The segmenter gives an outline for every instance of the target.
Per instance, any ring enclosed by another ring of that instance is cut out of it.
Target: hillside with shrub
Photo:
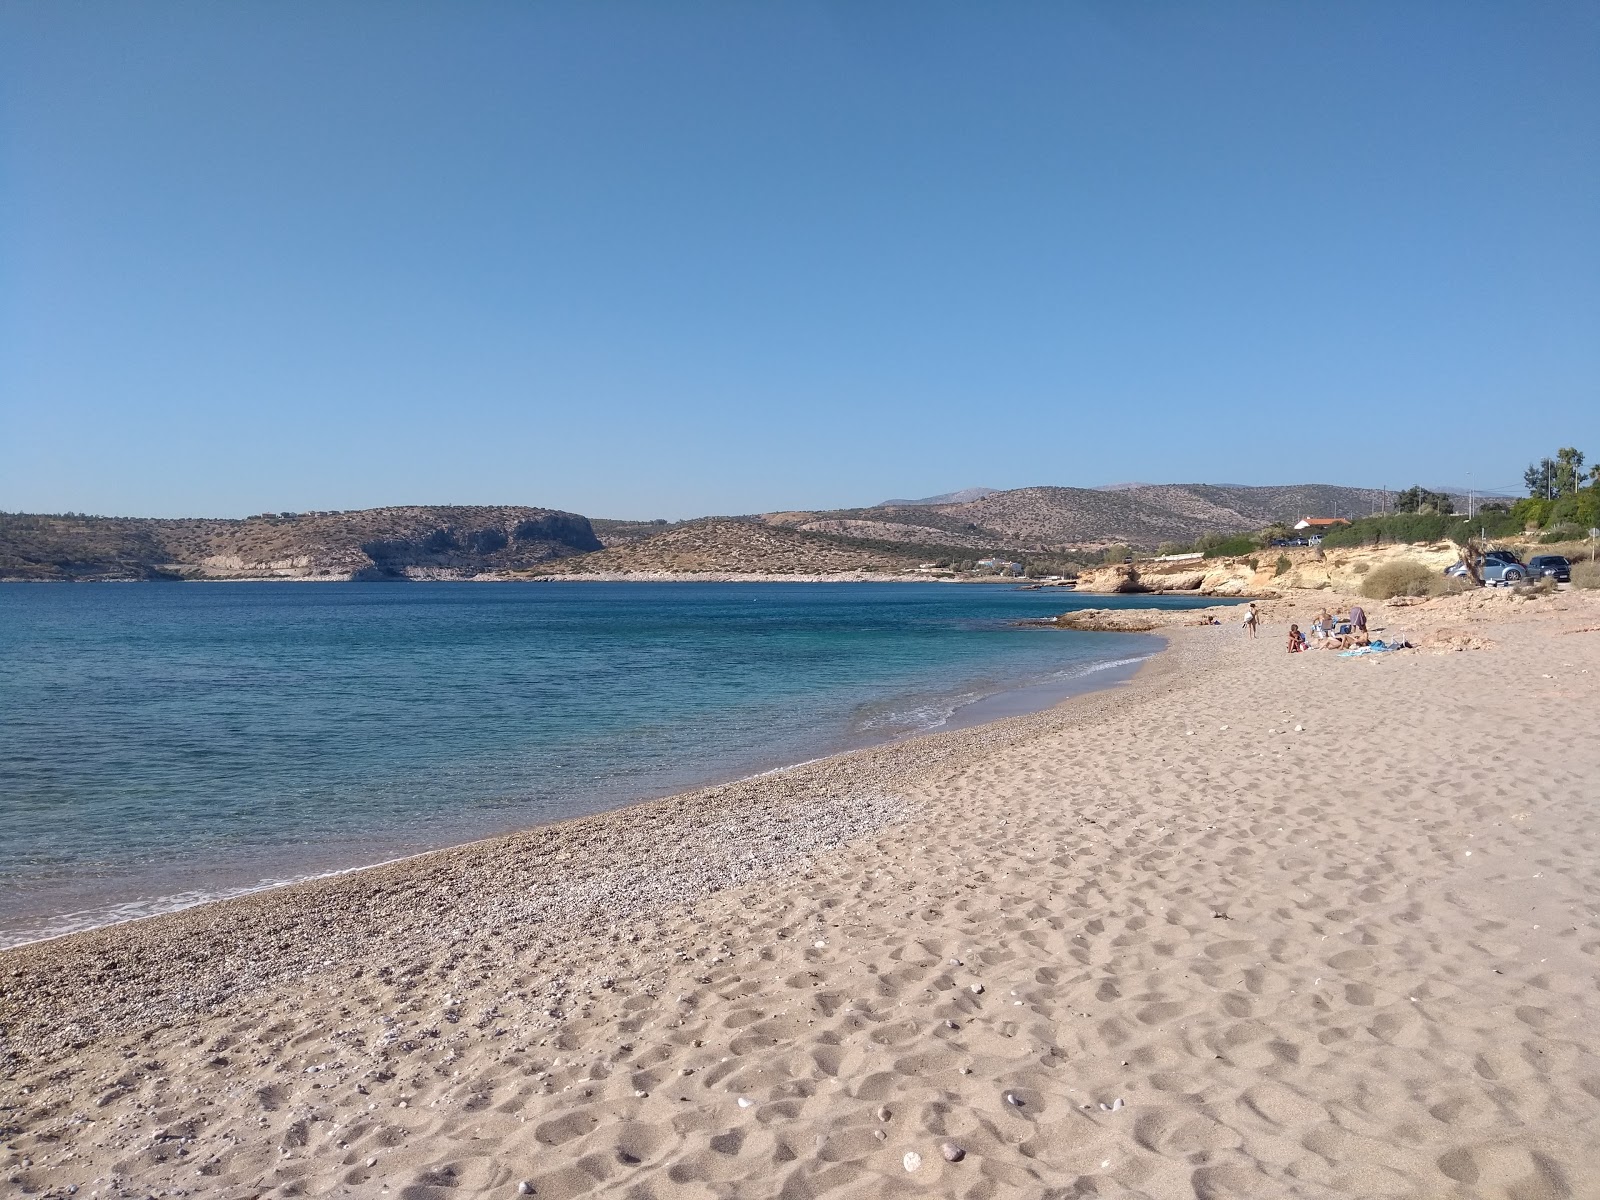
[[[763,522],[814,532],[841,534],[890,542],[917,542],[1042,553],[1095,549],[1117,543],[1149,550],[1168,543],[1187,545],[1209,535],[1247,534],[1275,523],[1291,524],[1304,516],[1374,511],[1385,501],[1382,491],[1313,484],[1271,487],[1192,484],[1184,485],[1134,485],[1113,489],[1036,487],[990,492],[972,500],[949,504],[886,505],[865,509],[770,513],[762,515]]]
[[[0,579],[23,581],[92,580],[470,578],[477,575],[524,569],[552,559],[599,549],[601,545],[586,517],[555,510],[523,507],[436,507],[406,506],[354,511],[266,514],[238,520],[115,518],[75,515],[0,514]]]
[[[1552,547],[1576,546],[1600,520],[1600,477],[1571,446],[1527,469],[1528,498],[1477,505],[1470,520],[1461,513],[1466,498],[1416,485],[1398,493],[1316,484],[1255,487],[1209,484],[1127,485],[1110,488],[1035,487],[998,491],[980,489],[859,509],[789,511],[683,521],[594,519],[544,508],[407,506],[357,511],[264,514],[242,520],[109,518],[78,515],[0,514],[0,579],[33,580],[454,578],[646,573],[816,574],[902,572],[924,566],[965,576],[1003,572],[1015,561],[1028,576],[1075,575],[1080,567],[1194,553],[1213,563],[1242,558],[1288,587],[1309,568],[1279,551],[1302,516],[1354,518],[1325,533],[1320,552],[1533,538]]]
[[[683,574],[768,574],[776,576],[854,573],[858,572],[898,574],[916,570],[924,556],[902,545],[876,546],[767,524],[751,519],[712,518],[674,524],[653,536],[620,542],[591,553],[539,564],[525,573],[529,577],[660,573]]]

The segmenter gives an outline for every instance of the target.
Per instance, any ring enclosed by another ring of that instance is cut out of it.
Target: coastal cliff
[[[1317,548],[1291,547],[1266,549],[1247,557],[1168,561],[1154,560],[1109,565],[1085,571],[1077,578],[1075,591],[1093,594],[1186,593],[1219,596],[1268,596],[1294,590],[1335,590],[1359,594],[1363,575],[1382,564],[1402,558],[1439,572],[1458,560],[1459,550],[1448,542],[1429,545],[1400,544],[1374,548],[1346,548],[1324,551]]]
[[[509,506],[406,506],[353,511],[268,514],[241,519],[162,519],[0,514],[0,581],[92,580],[333,580],[465,579],[506,574],[555,559],[601,549],[587,517],[556,510]]]

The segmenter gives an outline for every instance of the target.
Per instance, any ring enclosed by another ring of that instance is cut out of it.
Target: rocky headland
[[[353,511],[265,514],[237,520],[200,518],[160,519],[54,515],[0,514],[0,581],[117,580],[318,580],[465,579],[503,576],[558,558],[602,548],[587,517],[551,509],[513,506],[404,506]]]

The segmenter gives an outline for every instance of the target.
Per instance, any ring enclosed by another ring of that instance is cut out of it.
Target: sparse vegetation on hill
[[[1204,536],[1247,534],[1277,523],[1291,523],[1305,516],[1370,511],[1382,503],[1382,492],[1320,485],[1276,487],[1239,487],[1219,485],[1138,485],[1109,490],[1055,487],[1038,487],[991,493],[961,503],[884,506],[868,509],[764,514],[767,523],[815,531],[899,542],[941,543],[1024,552],[1056,552],[1121,544],[1150,549],[1165,542],[1192,544]]]
[[[923,557],[903,547],[877,548],[752,520],[714,518],[674,525],[653,537],[612,546],[595,552],[542,564],[527,572],[533,576],[661,572],[685,574],[708,573],[768,573],[780,576],[858,572],[899,573],[916,569]]]
[[[410,506],[356,511],[266,514],[241,520],[120,518],[0,514],[0,578],[15,580],[97,580],[470,577],[479,573],[517,570],[557,557],[600,548],[587,518],[554,510],[522,507],[434,507]]]
[[[590,523],[596,536],[603,547],[627,544],[656,536],[676,524],[663,519],[634,521],[592,518]]]
[[[1581,537],[1599,516],[1600,483],[1580,484],[1581,455],[1570,449],[1533,474],[1547,494],[1479,510],[1471,522],[1449,513],[1459,498],[1417,487],[1400,494],[1401,505],[1417,511],[1371,515],[1386,499],[1379,491],[1328,486],[1126,485],[1111,489],[1037,487],[998,492],[975,489],[920,501],[857,509],[772,512],[753,517],[710,517],[687,521],[594,519],[546,509],[485,507],[401,507],[360,511],[267,514],[242,520],[169,520],[0,514],[0,579],[413,578],[644,572],[799,575],[862,572],[900,573],[923,566],[965,575],[1019,570],[1032,577],[1073,574],[1079,565],[1195,549],[1213,558],[1250,555],[1305,516],[1370,514],[1327,534],[1327,549],[1465,540],[1471,533],[1500,539],[1542,526],[1547,539]]]

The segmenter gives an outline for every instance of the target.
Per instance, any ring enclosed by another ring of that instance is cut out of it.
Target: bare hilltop
[[[1383,503],[1380,491],[1313,484],[1271,487],[1136,484],[1110,488],[1034,487],[1002,491],[974,488],[916,501],[893,501],[867,508],[778,512],[677,522],[604,520],[546,508],[506,506],[404,506],[355,511],[263,514],[242,519],[166,519],[0,513],[0,580],[318,579],[339,580],[514,578],[707,574],[773,575],[904,574],[924,565],[1092,552],[1114,542],[1146,547],[1246,531],[1308,515],[1364,515]]]

